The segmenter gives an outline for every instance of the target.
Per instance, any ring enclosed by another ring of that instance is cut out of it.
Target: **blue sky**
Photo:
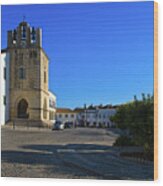
[[[7,44],[7,31],[15,28],[22,20],[25,14],[26,20],[32,26],[37,27],[41,27],[43,31],[43,47],[50,59],[49,68],[49,89],[56,94],[58,107],[73,107],[83,106],[84,103],[89,104],[117,104],[127,102],[133,99],[134,94],[141,98],[141,93],[153,93],[153,5],[153,1],[150,2],[111,3],[55,4],[33,5],[12,5],[2,6],[2,48],[5,48]]]

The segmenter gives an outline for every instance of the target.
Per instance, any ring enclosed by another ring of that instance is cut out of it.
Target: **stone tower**
[[[7,49],[9,53],[10,57],[10,106],[9,104],[10,110],[9,114],[11,121],[16,119],[19,120],[31,121],[29,123],[34,125],[37,123],[44,123],[48,122],[49,118],[48,109],[49,111],[49,102],[48,79],[48,62],[49,64],[48,58],[45,52],[42,47],[42,32],[40,28],[31,27],[28,23],[23,21],[19,24],[17,28],[8,32],[8,44]]]

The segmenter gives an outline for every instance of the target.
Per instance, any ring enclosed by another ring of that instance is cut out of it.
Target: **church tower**
[[[49,61],[47,56],[45,52],[42,47],[42,32],[40,28],[29,27],[31,26],[26,22],[24,21],[19,24],[17,28],[8,32],[8,44],[7,49],[9,53],[10,57],[10,87],[9,91],[10,91],[9,115],[11,121],[16,120],[15,119],[24,121],[32,121],[29,123],[38,123],[38,121],[43,121],[39,123],[45,123],[49,121],[49,102],[48,79],[48,65]]]

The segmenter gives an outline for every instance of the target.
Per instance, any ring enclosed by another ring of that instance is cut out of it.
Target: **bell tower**
[[[35,29],[34,27],[30,27],[30,25],[26,22],[22,21],[17,28],[11,31],[8,31],[8,48],[21,48],[38,47],[42,47],[42,32],[40,28]]]
[[[49,61],[47,56],[45,52],[42,47],[42,30],[39,28],[31,27],[27,22],[23,21],[18,26],[18,27],[12,30],[8,31],[8,38],[7,49],[9,53],[10,57],[10,120],[19,119],[34,121],[44,121],[44,122],[48,121],[48,99],[49,95],[48,88],[48,65]]]

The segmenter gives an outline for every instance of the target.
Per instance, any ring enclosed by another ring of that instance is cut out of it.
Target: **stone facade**
[[[10,56],[10,96],[9,115],[11,121],[17,119],[17,118],[25,120],[38,121],[45,123],[49,123],[50,119],[49,118],[49,97],[48,76],[49,60],[45,52],[42,47],[42,32],[40,28],[30,27],[27,22],[21,22],[18,27],[14,30],[8,32],[8,44],[7,49]],[[55,108],[53,108],[53,113],[55,113]]]

